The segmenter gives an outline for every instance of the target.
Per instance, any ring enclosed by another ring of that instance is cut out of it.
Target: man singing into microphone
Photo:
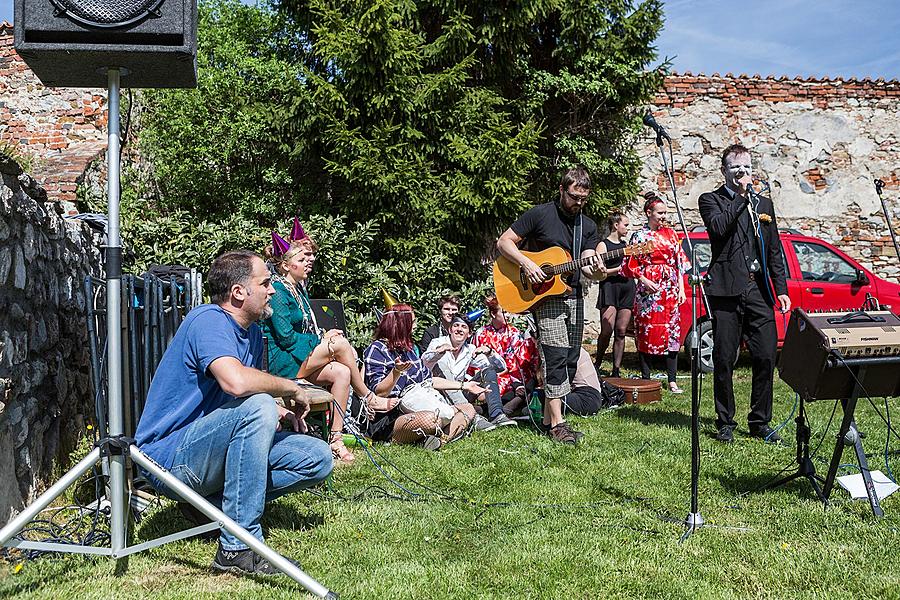
[[[781,438],[769,425],[772,416],[773,384],[777,337],[773,308],[777,302],[782,314],[790,311],[790,300],[787,294],[783,254],[771,199],[757,195],[751,188],[752,178],[751,156],[747,148],[739,144],[732,144],[722,154],[721,169],[726,184],[716,190],[700,195],[699,210],[710,239],[712,255],[705,285],[713,321],[714,348],[713,353],[717,440],[731,443],[733,438],[735,406],[733,386],[733,364],[742,336],[746,337],[752,360],[752,387],[748,420],[750,435],[772,443],[781,443]]]

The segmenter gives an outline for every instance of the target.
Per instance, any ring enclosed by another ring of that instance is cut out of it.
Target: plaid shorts
[[[535,318],[545,393],[549,398],[562,398],[571,392],[572,387],[571,382],[574,377],[582,342],[584,322],[583,298],[577,297],[564,298],[553,297],[541,303],[533,312]]]

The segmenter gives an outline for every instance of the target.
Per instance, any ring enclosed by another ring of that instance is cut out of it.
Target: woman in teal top
[[[365,401],[369,413],[386,412],[396,406],[398,399],[377,397],[366,385],[357,367],[357,354],[340,330],[321,331],[316,324],[306,288],[306,283],[315,261],[316,244],[304,234],[302,238],[288,244],[279,238],[268,256],[277,271],[272,283],[277,293],[271,298],[272,316],[262,321],[262,329],[268,341],[268,369],[271,374],[289,378],[301,378],[329,388],[340,408],[334,412],[329,442],[335,458],[344,463],[353,463],[354,455],[343,443],[343,419],[351,389]],[[278,240],[284,245],[279,249]]]

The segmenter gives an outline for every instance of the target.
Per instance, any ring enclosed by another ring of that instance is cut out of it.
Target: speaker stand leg
[[[814,465],[811,460],[809,452],[809,445],[811,432],[807,422],[805,411],[805,401],[800,397],[798,415],[795,419],[797,430],[797,439],[796,460],[798,467],[795,472],[763,486],[760,490],[772,489],[783,486],[799,478],[804,478],[810,483],[818,498],[827,508],[828,502],[827,497],[820,486],[820,482],[824,481],[816,472]]]
[[[843,416],[831,462],[825,484],[824,493],[826,497],[830,496],[841,460],[845,445],[850,445],[854,446],[870,506],[873,513],[877,518],[883,517],[884,513],[874,486],[858,431],[856,427],[854,414],[858,399],[862,391],[861,383],[866,377],[866,366],[859,366],[854,378],[855,382],[853,390],[850,397],[841,401],[843,410]]]

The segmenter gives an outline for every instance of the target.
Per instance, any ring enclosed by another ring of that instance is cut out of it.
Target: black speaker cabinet
[[[47,87],[88,87],[107,88],[107,70],[116,67],[121,69],[121,88],[180,88],[195,87],[197,82],[197,0],[15,0],[14,9],[15,50]]]
[[[874,397],[894,397],[900,393],[900,372],[896,363],[886,359],[900,355],[900,318],[889,311],[807,313],[801,309],[794,309],[787,328],[778,366],[780,378],[807,401],[849,398],[854,388],[856,373],[850,365],[855,358],[869,359],[863,384],[865,394]],[[833,357],[833,351],[839,352],[850,364]]]

